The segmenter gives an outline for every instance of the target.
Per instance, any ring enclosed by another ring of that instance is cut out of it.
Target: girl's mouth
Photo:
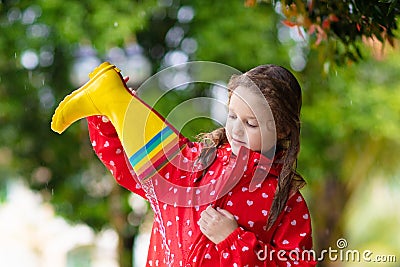
[[[232,138],[232,142],[236,145],[242,146],[246,145],[246,142],[241,141],[237,139]]]

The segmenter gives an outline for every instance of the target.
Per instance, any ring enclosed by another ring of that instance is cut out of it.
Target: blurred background
[[[302,85],[303,94],[301,154],[297,167],[308,183],[303,191],[312,215],[315,250],[338,249],[337,240],[347,241],[346,250],[372,251],[371,262],[352,260],[321,260],[317,266],[400,266],[400,59],[398,21],[400,10],[398,0],[366,1],[255,1],[121,0],[117,1],[3,0],[0,4],[0,264],[8,267],[77,266],[144,266],[152,214],[146,202],[119,186],[93,153],[88,137],[86,120],[74,124],[61,136],[50,131],[50,120],[56,106],[65,96],[88,80],[88,73],[106,59],[121,68],[124,75],[130,76],[130,86],[136,88],[153,74],[170,66],[196,60],[212,61],[225,64],[244,71],[261,64],[274,63],[292,70]],[[176,105],[194,97],[216,95],[208,84],[169,91],[155,107],[165,116]],[[190,138],[202,131],[207,131],[216,126],[214,120],[199,120],[181,130]],[[192,105],[191,109],[198,109],[212,115],[213,109]],[[142,92],[144,99],[154,99],[154,92]],[[177,73],[172,79],[185,79],[186,73]]]

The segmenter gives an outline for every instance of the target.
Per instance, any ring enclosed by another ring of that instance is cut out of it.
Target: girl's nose
[[[234,123],[232,131],[235,136],[240,137],[244,134],[244,127],[242,122],[238,121]]]

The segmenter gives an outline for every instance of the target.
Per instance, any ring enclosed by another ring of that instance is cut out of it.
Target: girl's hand
[[[232,214],[226,210],[219,208],[215,209],[209,205],[201,214],[201,217],[198,223],[200,227],[201,232],[214,243],[217,244],[226,239],[238,226],[237,222]]]
[[[132,95],[136,95],[136,91],[132,88],[129,87],[128,89],[129,91]],[[124,76],[123,79],[125,83],[125,84],[129,81],[129,77],[128,76]]]

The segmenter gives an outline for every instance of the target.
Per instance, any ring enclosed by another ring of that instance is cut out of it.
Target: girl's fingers
[[[206,228],[204,226],[200,225],[200,231],[208,237],[208,234],[206,233],[208,233]]]
[[[205,209],[201,214],[201,219],[202,219],[208,222],[209,221],[213,220],[214,218],[214,216],[210,215]]]
[[[212,216],[215,217],[219,216],[219,214],[212,206],[208,206],[205,211]]]
[[[226,217],[230,219],[234,219],[234,218],[233,214],[232,214],[226,210],[221,208],[217,207],[217,211],[219,212]]]
[[[128,88],[134,96],[135,95],[138,93],[132,88]]]
[[[136,92],[133,88],[129,87],[128,90],[133,94],[131,95],[136,95]],[[124,76],[123,79],[125,83],[126,84],[129,80],[130,79],[129,76]]]
[[[200,227],[204,227],[204,226],[208,225],[207,219],[206,221],[204,218],[200,218],[198,222],[198,224]]]

